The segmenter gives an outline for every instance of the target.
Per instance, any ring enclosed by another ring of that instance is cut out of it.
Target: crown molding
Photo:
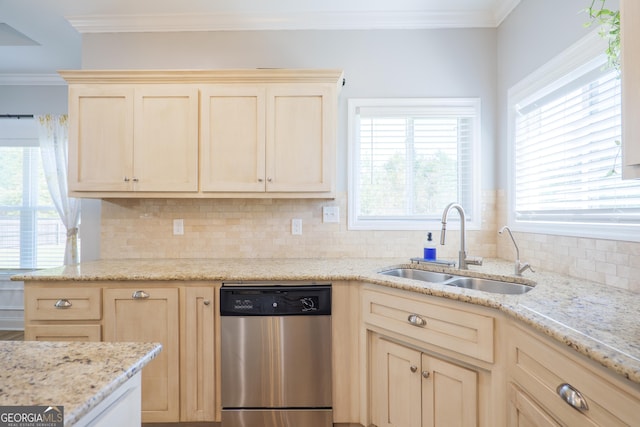
[[[0,74],[0,85],[18,85],[41,86],[52,86],[65,85],[67,84],[61,76],[57,74]]]
[[[498,0],[494,8],[495,13],[494,14],[494,18],[496,23],[496,27],[500,25],[507,17],[519,4],[522,0]]]
[[[93,70],[89,69],[75,70],[64,70],[58,71],[64,80],[70,84],[119,84],[152,83],[156,84],[173,83],[241,83],[245,84],[264,83],[327,83],[336,86],[339,92],[344,83],[344,75],[342,70],[336,69],[268,69],[228,69],[206,70]]]
[[[65,17],[79,33],[136,32],[177,32],[200,31],[243,31],[266,30],[359,30],[382,29],[424,29],[447,28],[492,28],[498,25],[495,14],[491,11],[438,12],[416,11],[370,11],[366,12],[326,12],[304,13],[229,13],[181,14],[115,15],[90,15]],[[513,9],[520,0],[504,0],[508,3],[501,10],[500,15]]]

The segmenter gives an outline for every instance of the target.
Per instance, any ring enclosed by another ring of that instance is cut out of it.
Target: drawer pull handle
[[[133,292],[132,297],[134,299],[147,299],[151,296],[149,294],[141,290],[140,290]]]
[[[421,327],[425,326],[428,323],[423,318],[416,314],[410,314],[407,319],[410,324]]]
[[[67,299],[60,299],[55,302],[54,307],[58,309],[67,309],[71,307],[72,307],[72,303]]]
[[[580,411],[587,411],[589,408],[586,400],[579,391],[569,384],[568,383],[564,383],[559,385],[556,391],[561,398],[568,404],[574,408]]]
[[[410,367],[410,371],[413,373],[417,372],[418,369],[417,366],[413,365]]]

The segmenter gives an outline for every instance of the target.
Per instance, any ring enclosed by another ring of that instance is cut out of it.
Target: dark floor
[[[24,340],[24,332],[22,331],[6,331],[0,330],[0,340],[14,340],[19,341]]]

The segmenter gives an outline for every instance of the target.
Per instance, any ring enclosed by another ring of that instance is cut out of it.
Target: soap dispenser
[[[436,253],[436,249],[433,243],[432,238],[432,233],[428,231],[426,240],[424,246],[424,254],[423,258],[428,261],[435,261],[437,258]]]

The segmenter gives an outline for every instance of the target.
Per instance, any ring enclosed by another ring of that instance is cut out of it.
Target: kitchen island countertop
[[[64,426],[73,426],[85,415],[107,398],[122,384],[135,375],[161,351],[162,345],[151,343],[72,342],[5,341],[0,341],[0,406],[64,406]]]
[[[408,259],[370,258],[356,259],[344,258],[339,259],[149,259],[92,261],[73,266],[61,267],[15,276],[13,280],[65,282],[82,286],[88,281],[219,281],[284,280],[355,281],[375,284],[495,308],[570,347],[580,353],[640,385],[640,294],[536,269],[536,273],[527,272],[524,277],[513,277],[513,262],[485,258],[483,266],[473,266],[466,272],[438,265],[410,264]],[[387,267],[407,266],[455,274],[506,280],[535,285],[534,289],[523,295],[502,295],[397,277],[382,275],[377,273]]]

